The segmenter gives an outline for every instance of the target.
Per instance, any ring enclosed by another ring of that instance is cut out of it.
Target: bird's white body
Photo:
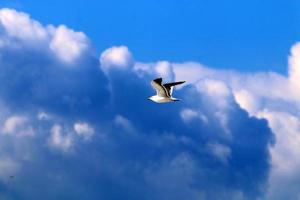
[[[163,97],[156,95],[153,96],[152,95],[149,99],[157,103],[164,103],[178,101],[180,100],[172,97],[168,98],[170,97]]]
[[[162,78],[158,78],[151,81],[151,83],[152,87],[156,90],[157,94],[148,98],[150,100],[157,103],[165,103],[179,101],[179,99],[175,98],[172,97],[173,86],[178,85],[183,83],[186,81],[177,82],[162,84]]]

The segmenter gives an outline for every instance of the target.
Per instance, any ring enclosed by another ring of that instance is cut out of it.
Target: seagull
[[[148,98],[148,99],[153,101],[157,103],[165,103],[178,101],[181,99],[173,98],[172,95],[173,87],[180,84],[184,83],[186,81],[175,82],[162,84],[162,78],[158,78],[151,81],[151,83],[152,87],[156,90],[157,94]]]

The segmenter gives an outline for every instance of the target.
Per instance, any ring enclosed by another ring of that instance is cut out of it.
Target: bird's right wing
[[[168,93],[168,95],[172,96],[170,95],[172,95],[173,87],[177,85],[183,84],[185,81],[181,81],[177,82],[167,83],[163,85],[166,89]]]
[[[162,86],[162,78],[158,78],[151,81],[152,88],[153,87],[156,91],[158,96],[165,97],[169,97],[167,90]]]

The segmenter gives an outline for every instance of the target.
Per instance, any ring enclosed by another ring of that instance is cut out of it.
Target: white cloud
[[[292,47],[291,51],[291,55],[289,58],[289,74],[290,80],[294,87],[295,86],[298,90],[300,87],[300,52],[300,42],[298,42]]]
[[[20,136],[33,136],[34,134],[34,133],[33,129],[29,123],[29,121],[26,117],[22,116],[11,116],[5,120],[2,130],[3,134],[13,135]]]
[[[236,101],[241,107],[242,108],[248,111],[250,115],[255,115],[257,110],[259,109],[259,104],[260,102],[255,98],[253,94],[252,94],[246,90],[240,90],[238,91],[234,91],[234,96]]]
[[[300,195],[299,190],[300,173],[299,172],[300,164],[300,160],[299,156],[300,152],[300,118],[289,113],[283,112],[265,110],[256,114],[260,117],[267,119],[270,126],[276,135],[276,141],[275,145],[270,147],[272,158],[272,168],[271,173],[269,179],[270,184],[270,188],[268,194],[268,199],[281,199],[285,198],[287,194],[291,196],[292,200],[295,196]]]
[[[140,75],[144,73],[163,76],[167,79],[186,80],[186,85],[191,84],[196,85],[198,92],[207,96],[208,105],[217,105],[215,115],[224,129],[228,130],[227,124],[228,120],[227,115],[222,110],[228,106],[228,101],[232,99],[232,93],[238,104],[252,115],[267,119],[270,127],[276,135],[276,143],[270,149],[272,157],[272,169],[270,179],[270,197],[276,197],[280,192],[283,196],[288,193],[297,199],[300,193],[297,187],[300,175],[299,171],[300,163],[299,150],[300,142],[299,136],[300,128],[300,94],[299,90],[300,70],[300,43],[293,46],[289,60],[289,77],[272,72],[264,73],[241,73],[225,70],[216,70],[206,67],[199,63],[170,63],[166,61],[155,63],[136,63],[133,70]],[[83,33],[74,31],[62,25],[58,27],[50,26],[43,26],[38,22],[31,19],[27,14],[10,9],[0,9],[0,48],[11,47],[11,43],[22,48],[22,44],[35,45],[43,49],[46,54],[54,54],[58,60],[68,63],[71,63],[80,57],[89,47],[88,39]],[[128,67],[133,65],[133,57],[127,47],[121,46],[108,49],[102,53],[100,60],[102,69],[106,71],[111,69],[132,70]],[[2,133],[7,135],[30,136],[34,134],[33,128],[26,117],[20,116],[11,116],[3,121]],[[74,140],[70,133],[64,133],[62,127],[56,124],[52,127],[48,143],[52,147],[67,152],[74,146]],[[225,162],[232,151],[227,147],[217,143],[212,143],[207,145],[213,155]],[[118,114],[113,120],[116,125],[129,132],[134,132],[135,128],[130,120]],[[86,123],[75,123],[73,128],[77,134],[89,138],[95,130]],[[17,169],[16,165],[12,159],[0,159],[0,177],[10,173],[8,169]],[[180,114],[181,118],[186,122],[199,118],[203,118],[200,112],[189,109],[183,109]],[[38,118],[42,120],[47,118],[47,114],[39,113]],[[177,161],[172,166],[182,165],[186,162]],[[181,171],[181,166],[174,173]],[[169,165],[165,170],[169,173]]]
[[[85,139],[83,140],[89,140],[93,136],[94,132],[93,126],[92,128],[89,124],[85,123],[82,123],[78,122],[76,123],[75,123],[73,127],[76,133],[77,134],[82,137]]]
[[[55,54],[59,60],[68,64],[72,63],[81,56],[87,50],[89,46],[89,42],[87,38],[84,33],[80,32],[76,32],[70,29],[63,25],[56,27],[52,25],[44,26],[38,22],[30,18],[28,14],[21,12],[19,12],[13,9],[4,8],[0,10],[0,28],[3,28],[5,31],[0,39],[0,47],[18,48],[19,49],[24,45],[33,47],[41,49],[47,53]]]
[[[183,121],[186,122],[186,123],[191,121],[195,119],[200,119],[202,122],[207,123],[208,123],[208,121],[207,117],[203,114],[187,108],[188,109],[183,109],[180,113],[180,115]]]
[[[150,75],[153,79],[159,77],[163,78],[165,82],[170,82],[175,80],[175,75],[172,64],[170,62],[166,61],[160,61],[153,63],[149,63],[135,62],[133,68],[133,69],[137,76],[142,77],[147,76],[145,75]]]
[[[45,112],[39,112],[37,116],[38,119],[41,120],[49,120],[51,118],[49,114]]]
[[[295,200],[300,194],[298,189],[300,180],[300,175],[299,171],[300,163],[300,157],[298,156],[300,152],[300,141],[299,137],[300,133],[300,81],[300,42],[292,47],[289,59],[289,76],[287,77],[274,72],[240,73],[232,71],[214,70],[197,63],[193,63],[171,64],[174,68],[176,79],[182,79],[187,80],[187,84],[196,84],[199,91],[209,94],[213,101],[218,103],[220,109],[226,107],[227,104],[226,97],[232,93],[236,102],[251,115],[254,116],[267,119],[269,125],[275,135],[276,141],[274,145],[270,147],[271,158],[272,167],[269,182],[270,188],[268,192],[267,199],[286,199],[287,196]],[[220,117],[220,121],[226,130],[226,124],[227,118],[222,111],[215,114]],[[190,112],[189,118],[196,117],[196,113]]]
[[[203,94],[207,95],[208,98],[217,108],[222,109],[226,109],[229,107],[231,98],[232,98],[231,92],[225,82],[219,80],[211,79],[202,79],[204,80],[200,80],[196,85],[197,90]]]
[[[273,163],[276,169],[282,171],[282,174],[288,175],[288,173],[292,172],[299,169],[300,165],[300,160],[298,158],[300,151],[300,119],[293,115],[288,113],[264,110],[258,114],[259,117],[264,118],[268,120],[269,124],[276,133],[276,145],[271,147],[272,153],[273,151],[272,157]],[[285,158],[289,158],[288,160]]]
[[[208,95],[217,97],[218,98],[225,98],[229,96],[230,95],[230,91],[229,89],[224,82],[217,80],[209,79],[207,79],[197,84],[197,89],[208,94]]]
[[[153,67],[154,68],[152,65],[153,64],[139,62],[135,62],[134,65],[133,69],[137,76],[141,78],[150,74],[153,74],[154,77]]]
[[[61,60],[66,62],[69,63],[75,60],[80,57],[84,51],[88,48],[88,40],[84,33],[80,32],[76,32],[70,29],[63,25],[60,26],[54,30],[53,37],[51,40],[50,44],[50,48]]]
[[[48,34],[47,29],[46,29],[38,22],[34,20],[31,20],[29,15],[25,13],[21,12],[18,12],[12,9],[5,8],[0,10],[0,21],[1,25],[9,36],[24,40],[24,41],[28,40],[33,41],[37,41],[46,40],[48,36]]]
[[[172,64],[166,61],[159,61],[161,62],[157,62],[155,66],[155,70],[158,77],[161,77],[167,81],[173,81],[175,76],[173,70],[173,69],[171,65]]]
[[[131,133],[134,132],[134,127],[130,121],[124,117],[120,115],[116,115],[114,120],[115,124],[116,124],[121,127],[126,131]]]
[[[101,54],[100,59],[101,66],[104,71],[106,71],[110,69],[111,68],[123,69],[127,69],[133,62],[133,58],[131,53],[126,46],[115,46],[106,50]]]
[[[198,117],[198,113],[197,112],[190,109],[185,109],[181,111],[180,114],[182,119],[186,122],[187,122],[193,119]]]
[[[216,70],[210,69],[199,63],[193,62],[187,62],[183,63],[172,63],[174,74],[175,72],[175,79],[178,81],[182,80],[186,80],[187,82],[184,84],[192,84],[196,83],[201,79],[205,78],[214,77],[216,73]]]
[[[217,143],[210,143],[208,144],[207,145],[207,146],[211,152],[216,158],[225,163],[227,163],[227,161],[231,154],[231,149],[228,147],[224,145]]]
[[[55,124],[51,129],[51,134],[49,138],[48,139],[48,144],[52,147],[56,149],[60,150],[64,152],[68,152],[70,150],[74,143],[73,139],[70,134],[64,135],[62,132],[62,127],[59,125]]]
[[[215,114],[225,132],[229,133],[228,122],[228,117],[225,110],[229,109],[233,102],[236,102],[252,116],[263,118],[267,119],[270,127],[274,133],[276,138],[275,144],[270,149],[272,166],[270,180],[270,191],[269,196],[275,197],[280,187],[285,188],[285,195],[288,191],[289,183],[293,182],[291,178],[284,177],[285,173],[289,177],[300,177],[300,174],[297,169],[300,162],[300,158],[296,156],[299,151],[300,141],[297,139],[299,131],[298,125],[291,124],[289,116],[293,116],[295,120],[300,120],[300,86],[299,82],[300,78],[300,42],[292,47],[289,59],[289,76],[285,76],[272,71],[268,72],[243,73],[227,70],[216,70],[206,67],[202,64],[193,62],[181,63],[170,63],[168,62],[162,63],[161,67],[155,63],[135,63],[134,70],[138,76],[142,77],[146,75],[154,76],[159,75],[167,77],[172,70],[175,74],[175,80],[187,80],[186,85],[195,85],[198,91],[201,95],[205,95],[209,106],[216,106],[215,110]],[[180,114],[183,121],[187,123],[192,120],[199,118],[200,112],[189,109],[183,109]],[[214,148],[216,152],[231,152],[218,147]],[[294,190],[293,197],[300,195],[300,193]],[[275,119],[280,121],[277,123],[272,123]],[[283,174],[278,176],[278,170]],[[293,159],[285,154],[289,153]],[[283,112],[285,117],[281,117]],[[271,112],[273,117],[269,116]],[[282,180],[285,184],[279,182]],[[295,137],[295,140],[290,139]],[[278,113],[279,116],[275,117]]]

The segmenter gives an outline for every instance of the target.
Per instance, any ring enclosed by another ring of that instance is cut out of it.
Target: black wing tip
[[[161,85],[162,83],[162,78],[160,77],[161,78],[157,78],[152,81],[155,82]]]
[[[174,83],[176,84],[174,85],[179,85],[185,83],[187,81],[179,81]]]
[[[174,86],[182,84],[186,82],[187,81],[177,81],[179,82],[174,82],[163,84],[166,86]]]
[[[168,83],[164,84],[164,86],[169,85],[173,86],[185,83],[187,81],[180,81],[176,82]],[[162,84],[162,78],[160,77],[153,80],[153,81],[159,84]]]
[[[153,80],[154,81],[159,81],[163,79],[160,77]]]

